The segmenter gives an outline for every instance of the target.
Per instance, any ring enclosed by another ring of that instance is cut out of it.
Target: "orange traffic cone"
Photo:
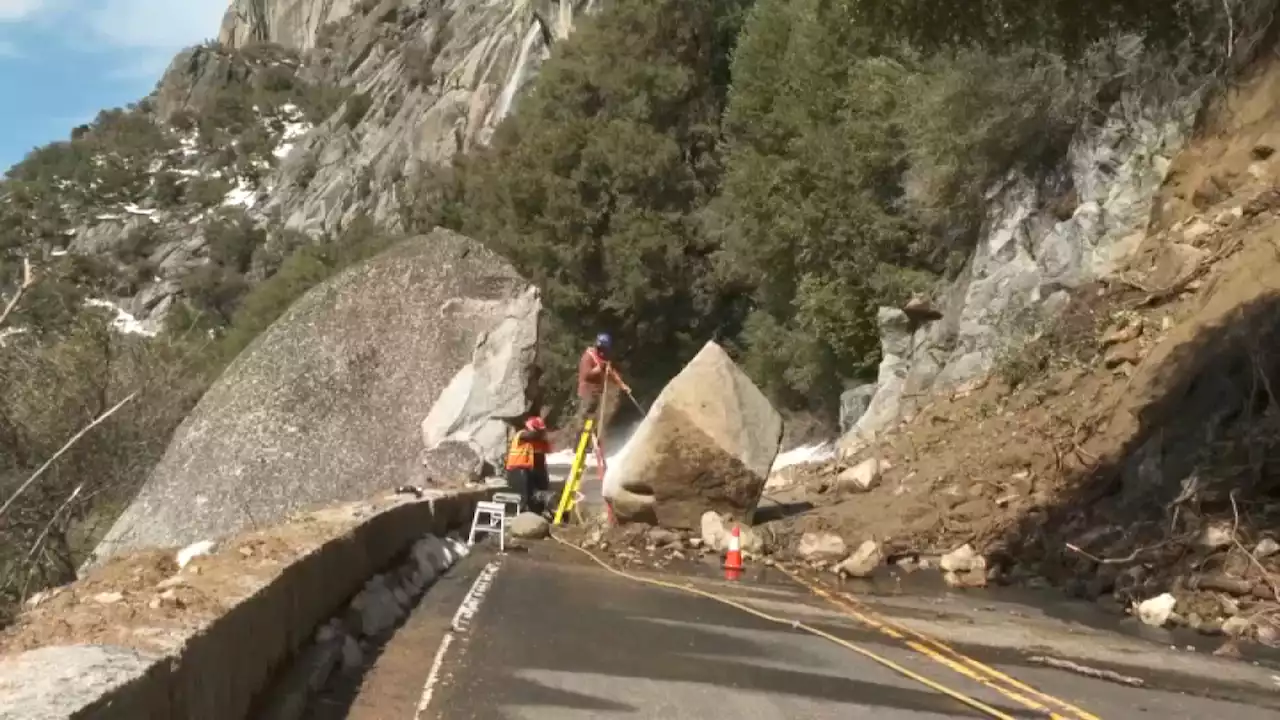
[[[723,565],[726,580],[738,580],[744,568],[741,554],[740,543],[740,532],[738,526],[735,525],[731,534],[729,546]]]

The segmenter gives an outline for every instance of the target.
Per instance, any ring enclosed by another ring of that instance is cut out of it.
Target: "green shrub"
[[[435,24],[435,29],[429,41],[418,37],[406,45],[403,50],[403,56],[406,72],[411,85],[419,87],[429,87],[435,84],[436,78],[434,64],[452,36],[452,27],[447,16]]]
[[[132,266],[136,265],[149,256],[164,239],[159,230],[151,223],[146,223],[126,234],[119,245],[115,250],[115,255],[118,260],[127,266]]]
[[[0,526],[0,628],[6,623],[21,600],[37,591],[74,580],[77,569],[162,456],[171,435],[207,385],[208,377],[192,371],[189,362],[190,346],[116,335],[106,327],[112,313],[90,310],[63,329],[40,337],[22,336],[0,348],[0,421],[0,496],[9,499],[19,484],[92,420],[134,392],[134,399],[77,441],[10,508]]]
[[[194,309],[209,314],[220,325],[228,324],[249,287],[245,277],[233,269],[210,263],[197,268],[184,277],[181,284],[182,290]]]
[[[347,100],[343,115],[343,122],[349,128],[354,129],[365,117],[372,106],[373,100],[365,93],[358,92],[351,95]]]
[[[378,227],[366,216],[360,215],[340,233],[316,243],[309,243],[295,247],[281,263],[277,271],[245,295],[230,320],[230,325],[216,349],[216,355],[228,363],[308,290],[349,266],[372,257],[399,239]],[[283,239],[286,244],[298,243],[299,238]]]
[[[429,44],[419,39],[411,42],[404,48],[403,53],[406,75],[411,87],[429,87],[435,84],[436,77],[433,66],[436,57],[431,53]]]
[[[956,239],[962,252],[970,249],[985,219],[986,193],[1014,169],[1037,175],[1064,157],[1072,135],[1092,108],[1089,99],[1094,89],[1088,79],[1072,72],[1061,58],[1025,49],[1008,56],[993,56],[982,51],[970,50],[931,58],[906,82],[905,93],[912,101],[903,103],[900,117],[912,168],[904,182],[913,206],[938,237]],[[941,247],[936,250],[944,253],[952,248]]]
[[[318,162],[314,156],[310,155],[305,158],[296,175],[296,182],[298,186],[304,189],[308,187],[318,172],[319,167]]]
[[[222,267],[242,275],[248,272],[255,251],[266,242],[266,231],[257,227],[242,209],[228,209],[204,227],[210,260]]]
[[[177,173],[166,170],[155,175],[153,179],[153,188],[152,195],[158,208],[163,209],[171,209],[179,207],[183,203],[186,191],[182,177]]]
[[[186,200],[200,207],[208,208],[219,205],[225,200],[226,196],[235,186],[231,181],[221,177],[212,176],[193,178],[188,182],[185,195]]]

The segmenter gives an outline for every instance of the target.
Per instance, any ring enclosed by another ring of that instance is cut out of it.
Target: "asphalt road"
[[[618,717],[670,720],[721,718],[744,720],[855,718],[881,719],[991,717],[948,695],[942,688],[970,697],[1008,718],[1049,717],[1019,701],[1051,706],[1064,718],[1275,718],[1277,709],[1181,694],[1167,689],[1138,689],[996,657],[980,658],[1044,693],[1015,692],[1016,698],[993,690],[828,607],[804,590],[775,584],[761,586],[700,581],[698,586],[725,594],[766,612],[786,615],[836,635],[938,685],[934,688],[837,644],[795,628],[761,619],[713,600],[623,579],[543,543],[530,552],[497,556],[481,549],[429,592],[421,607],[378,655],[364,677],[352,683],[346,696],[329,698],[310,717],[385,720],[398,718],[563,720]]]

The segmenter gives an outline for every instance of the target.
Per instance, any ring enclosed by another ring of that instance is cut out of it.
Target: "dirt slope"
[[[1280,538],[1280,407],[1272,390],[1280,384],[1280,129],[1280,70],[1279,65],[1261,73],[1213,108],[1199,135],[1175,162],[1153,215],[1151,231],[1125,269],[1106,282],[1076,289],[1071,307],[1060,323],[1005,361],[984,386],[937,400],[856,459],[811,470],[801,484],[779,495],[778,501],[813,501],[815,510],[771,523],[781,536],[833,529],[854,545],[873,537],[900,554],[934,556],[969,542],[991,557],[993,581],[1049,582],[1120,609],[1169,590],[1179,601],[1173,621],[1214,633],[1226,631],[1270,641],[1280,638],[1280,549],[1269,542]],[[841,470],[874,455],[888,464],[881,484],[870,492],[840,496],[833,488]]]

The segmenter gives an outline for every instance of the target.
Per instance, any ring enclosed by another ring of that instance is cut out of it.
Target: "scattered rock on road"
[[[511,535],[516,538],[527,539],[541,539],[547,537],[550,531],[549,522],[541,516],[530,512],[525,512],[512,519],[509,526]]]
[[[1269,538],[1265,538],[1258,542],[1253,552],[1254,556],[1259,559],[1264,559],[1272,556],[1280,552],[1280,544],[1273,539]]]
[[[1229,637],[1236,638],[1246,635],[1250,627],[1250,621],[1244,617],[1238,616],[1234,616],[1224,622],[1222,628],[1223,633]]]
[[[864,460],[858,464],[841,472],[837,478],[837,489],[842,492],[866,492],[876,487],[880,482],[882,470],[888,469],[882,466],[882,462],[876,458],[872,457]]]
[[[678,545],[683,543],[683,537],[675,531],[659,527],[655,527],[649,530],[648,535],[649,541],[658,546]]]
[[[940,567],[944,572],[943,579],[948,586],[954,588],[976,588],[985,587],[987,583],[987,565],[986,558],[976,552],[971,545],[966,544],[955,550],[942,556],[940,560]]]
[[[851,577],[862,578],[869,577],[883,561],[884,557],[880,544],[873,540],[867,540],[862,543],[857,550],[836,567],[837,572]]]
[[[807,561],[814,562],[824,561],[828,562],[837,561],[845,557],[848,552],[845,543],[841,537],[832,533],[809,532],[802,536],[796,550],[798,556]]]
[[[1169,621],[1176,605],[1176,599],[1169,593],[1165,593],[1139,603],[1137,607],[1137,613],[1139,618],[1144,624],[1155,627],[1162,627]]]
[[[1211,550],[1217,550],[1231,546],[1235,540],[1230,523],[1222,522],[1215,522],[1204,527],[1197,541],[1201,547]]]
[[[729,544],[734,523],[728,522],[720,515],[713,511],[708,511],[702,515],[700,522],[701,536],[701,545],[716,552],[723,552],[728,550]],[[757,555],[764,554],[768,549],[761,534],[748,525],[738,524],[740,548],[742,551]]]
[[[978,554],[971,545],[966,544],[955,550],[942,556],[940,560],[940,566],[943,571],[950,572],[966,572],[978,569],[985,570],[986,566],[985,558]]]
[[[628,443],[628,452],[612,466],[605,479],[604,496],[612,501],[615,515],[620,522],[642,522],[677,529],[697,530],[703,513],[710,509],[743,524],[751,522],[782,440],[783,424],[780,414],[720,346],[710,341],[687,366],[666,386]]]

